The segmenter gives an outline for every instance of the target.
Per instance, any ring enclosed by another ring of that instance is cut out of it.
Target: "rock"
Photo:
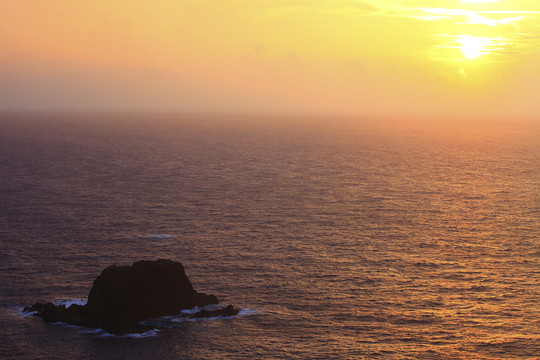
[[[185,274],[183,266],[179,263],[168,260],[158,260],[156,261],[140,261],[130,266],[111,266],[104,270],[96,279],[88,296],[87,308],[91,317],[117,322],[138,322],[146,319],[179,313],[181,310],[211,304],[218,304],[216,296],[197,293]]]
[[[212,310],[201,310],[194,314],[189,317],[190,319],[199,318],[208,318],[221,316],[222,317],[228,317],[237,315],[239,313],[239,309],[234,308],[232,305],[228,305],[228,306],[222,309]]]
[[[154,261],[139,261],[130,266],[111,266],[105,269],[95,280],[88,296],[88,303],[83,306],[73,304],[68,309],[63,305],[55,305],[51,303],[37,303],[23,310],[35,312],[47,322],[64,322],[70,324],[95,328],[101,328],[113,334],[120,334],[146,331],[150,327],[141,325],[141,321],[162,316],[179,314],[182,310],[197,307],[203,307],[210,304],[218,304],[218,297],[195,291],[181,264],[170,260],[158,260]],[[198,317],[231,316],[237,314],[239,310],[229,305],[227,308],[212,311],[202,310],[191,317]]]
[[[38,315],[42,317],[45,322],[64,322],[68,321],[70,317],[65,305],[61,305],[57,306],[51,303],[37,303],[32,306],[24,308],[24,312],[37,312]]]

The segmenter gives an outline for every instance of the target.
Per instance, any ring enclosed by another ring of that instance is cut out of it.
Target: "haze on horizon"
[[[540,80],[540,2],[533,0],[277,0],[138,1],[0,0],[0,111],[124,110],[128,111],[330,113],[382,117],[441,117],[523,118],[537,120],[537,102]]]

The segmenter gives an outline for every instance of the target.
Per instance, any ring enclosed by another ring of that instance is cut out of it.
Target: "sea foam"
[[[176,236],[168,234],[145,234],[147,235],[142,235],[141,238],[162,239],[175,238]]]
[[[75,329],[83,333],[90,334],[96,337],[103,338],[132,338],[136,339],[141,338],[154,337],[158,335],[162,329],[168,329],[180,327],[180,323],[191,322],[214,321],[224,319],[229,319],[253,315],[260,313],[259,309],[249,308],[240,309],[237,315],[225,317],[223,316],[218,316],[207,318],[190,318],[190,316],[202,310],[212,311],[225,308],[225,305],[212,304],[202,307],[195,307],[191,309],[183,309],[180,314],[167,316],[146,320],[141,322],[142,325],[150,325],[157,328],[141,333],[136,333],[120,335],[111,334],[102,329],[87,328],[80,326],[68,324],[61,322],[51,323],[53,324]],[[73,304],[83,306],[87,303],[86,299],[77,298],[79,299],[59,299],[54,302],[55,305],[65,305],[67,308]],[[27,317],[37,312],[27,312],[23,311],[23,307],[16,308],[20,316]]]

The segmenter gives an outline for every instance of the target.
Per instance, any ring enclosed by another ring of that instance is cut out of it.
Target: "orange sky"
[[[0,110],[128,110],[222,112],[290,112],[331,113],[383,117],[512,117],[538,119],[537,105],[540,86],[540,2],[536,0],[210,0],[203,1],[155,0],[78,1],[68,0],[0,0]]]

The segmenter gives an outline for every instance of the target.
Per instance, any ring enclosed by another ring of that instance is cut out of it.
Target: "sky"
[[[538,96],[540,89],[540,0],[181,0],[0,0],[0,110],[49,111],[67,110],[122,111],[288,113],[339,114],[376,117],[453,117],[488,118],[497,117],[538,119]]]

